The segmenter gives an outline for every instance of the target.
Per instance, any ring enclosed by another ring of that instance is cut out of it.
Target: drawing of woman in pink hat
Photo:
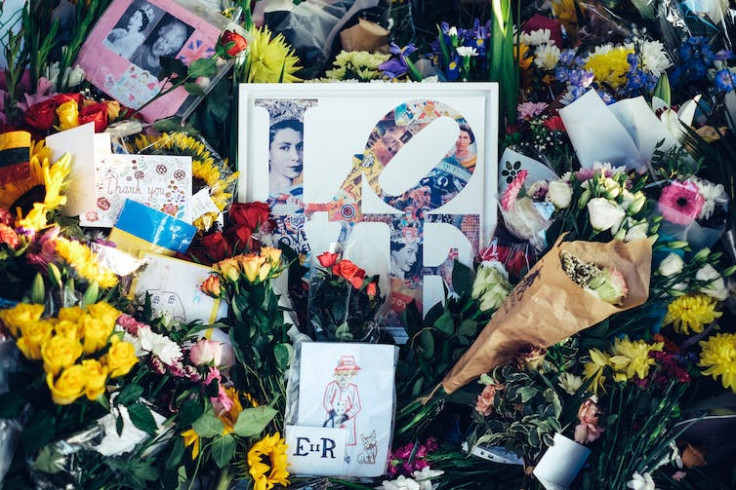
[[[331,427],[346,429],[346,446],[357,446],[355,417],[362,410],[357,386],[351,382],[361,368],[355,362],[354,355],[342,355],[334,371],[334,380],[326,386],[323,399],[323,403],[326,413],[326,419],[322,427]]]

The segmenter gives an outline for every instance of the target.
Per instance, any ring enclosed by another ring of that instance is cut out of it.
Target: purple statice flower
[[[391,43],[390,48],[390,52],[399,57],[393,58],[379,65],[378,69],[385,75],[392,79],[397,78],[407,73],[409,70],[406,60],[406,58],[418,49],[412,44],[409,44],[403,48],[401,48],[394,43]]]
[[[728,93],[734,90],[736,79],[736,75],[726,68],[716,72],[714,78],[715,90],[719,93]]]

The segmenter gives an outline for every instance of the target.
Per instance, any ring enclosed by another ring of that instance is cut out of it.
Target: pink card
[[[99,89],[128,107],[138,109],[162,90],[163,83],[158,80],[160,69],[160,57],[174,57],[188,65],[193,60],[212,56],[221,31],[214,23],[199,17],[183,6],[172,0],[114,0],[97,23],[80,51],[77,61],[85,71],[87,79]],[[141,113],[148,122],[175,115],[186,102],[189,94],[181,87],[145,107]]]

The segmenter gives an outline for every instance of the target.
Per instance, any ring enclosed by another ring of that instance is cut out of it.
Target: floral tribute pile
[[[736,12],[729,1],[673,2],[661,0],[446,1],[441,0],[387,1],[341,19],[342,36],[315,35],[323,45],[310,46],[289,28],[290,2],[202,1],[200,7],[229,19],[215,47],[186,62],[162,55],[159,78],[164,88],[137,111],[90,85],[76,56],[112,0],[41,0],[1,6],[2,75],[0,79],[0,486],[7,489],[44,488],[251,488],[452,489],[456,488],[723,489],[736,488],[736,277]],[[393,343],[381,328],[388,293],[380,287],[380,271],[364,270],[334,250],[317,256],[311,267],[296,251],[268,239],[274,226],[267,203],[237,203],[237,88],[240,83],[308,82],[440,83],[499,82],[500,104],[498,225],[471,269],[455,261],[451,292],[424,315],[411,303],[401,319],[409,340],[399,347],[393,444],[384,476],[375,480],[291,475],[285,434],[286,384],[299,341]],[[133,155],[191,157],[192,193],[206,198],[187,224],[163,213],[164,231],[191,229],[189,238],[161,242],[132,228],[94,229],[66,211],[85,185],[69,154],[55,155],[45,138],[88,123],[112,135],[115,152]],[[143,250],[209,268],[200,281],[198,301],[212,301],[214,314],[192,319],[160,311],[160,297],[132,293],[150,263],[138,256]],[[139,110],[179,88],[200,99],[186,115],[145,122]],[[327,6],[315,1],[313,8],[329,17]]]

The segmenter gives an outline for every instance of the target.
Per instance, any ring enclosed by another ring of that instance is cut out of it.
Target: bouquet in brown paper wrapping
[[[539,261],[534,266],[513,290],[470,348],[460,359],[441,382],[446,393],[451,393],[480,375],[488,372],[495,367],[509,363],[517,351],[530,345],[546,348],[615,314],[643,304],[648,296],[652,253],[651,243],[646,239],[627,242],[617,240],[606,243],[576,241],[561,243],[562,236],[548,253]],[[583,266],[594,264],[601,268],[618,271],[623,277],[628,292],[619,304],[612,304],[585,290],[571,278],[570,271],[563,270],[563,260],[570,257]]]

